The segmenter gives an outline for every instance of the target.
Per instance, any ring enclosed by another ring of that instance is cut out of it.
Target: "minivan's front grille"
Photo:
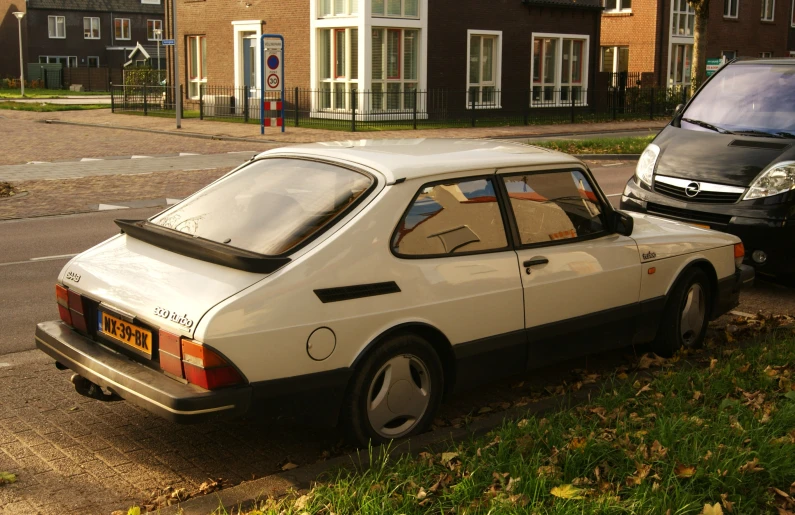
[[[649,202],[647,205],[647,211],[649,214],[658,215],[685,221],[709,224],[718,224],[727,225],[730,221],[732,217],[727,215],[683,209]]]
[[[722,192],[700,191],[694,196],[687,195],[685,187],[677,186],[660,182],[655,182],[654,188],[656,192],[674,198],[690,202],[709,203],[736,203],[740,198],[743,193],[737,193],[731,192],[730,193]]]

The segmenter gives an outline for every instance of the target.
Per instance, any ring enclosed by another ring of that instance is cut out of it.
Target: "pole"
[[[176,123],[176,128],[181,129],[182,108],[181,101],[181,89],[179,75],[179,69],[178,46],[177,41],[178,37],[177,28],[177,15],[176,10],[177,4],[176,0],[172,0],[172,36],[174,40],[173,50],[174,70],[174,93],[176,97],[175,101]]]
[[[23,47],[22,43],[21,22],[22,16],[17,16],[18,22],[19,42],[20,64],[20,76],[21,92],[21,96],[24,97],[24,70]]]

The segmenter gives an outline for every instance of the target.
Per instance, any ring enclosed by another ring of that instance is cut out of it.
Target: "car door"
[[[630,343],[638,308],[641,267],[636,243],[632,238],[613,233],[607,228],[604,199],[587,171],[572,168],[563,170],[501,174],[501,184],[508,202],[524,294],[525,322],[529,342],[528,365],[532,367]]]

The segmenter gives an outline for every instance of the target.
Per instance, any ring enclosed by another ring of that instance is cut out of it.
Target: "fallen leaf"
[[[298,468],[298,465],[294,463],[290,462],[284,464],[281,468],[282,471],[288,471],[293,469]]]
[[[15,483],[17,480],[17,476],[14,474],[7,472],[0,472],[0,485],[7,483]]]
[[[580,450],[585,448],[587,444],[586,439],[581,437],[575,437],[566,445],[573,450]]]
[[[416,496],[416,497],[418,500],[422,500],[426,498],[427,497],[427,493],[424,488],[421,487],[419,491]]]
[[[488,407],[483,407],[479,409],[477,413],[479,415],[491,412],[492,410],[492,408]]]
[[[653,366],[661,366],[666,364],[667,360],[659,356],[654,353],[647,353],[640,357],[637,368],[642,370],[647,369]]]
[[[525,427],[529,424],[529,420],[527,419],[522,419],[517,423],[517,427],[521,428]],[[795,393],[794,391],[793,393]]]
[[[795,401],[795,391],[791,391],[793,390],[789,391],[784,395],[787,399],[789,399]]]
[[[515,484],[521,481],[521,478],[517,477],[517,478],[510,477],[508,484],[506,485],[505,490],[507,492],[511,492],[515,486]]]
[[[625,380],[629,377],[628,376],[626,373],[622,372],[618,374],[617,375],[616,377],[621,380]]]
[[[555,487],[550,491],[551,495],[561,498],[566,499],[581,499],[585,498],[582,496],[583,490],[575,487],[570,484],[566,484]]]
[[[721,504],[716,502],[714,505],[710,506],[710,505],[706,503],[702,511],[702,515],[723,515],[723,511],[721,507]]]
[[[309,500],[309,496],[307,495],[301,495],[295,502],[293,506],[293,510],[299,511],[303,510],[306,506]],[[374,487],[380,485],[373,485]]]
[[[136,506],[132,506],[134,507],[130,507],[127,512],[127,515],[141,515],[141,511],[140,507]]]
[[[738,368],[738,370],[740,373],[744,373],[748,371],[751,365],[750,363],[746,363],[746,364]]]
[[[751,472],[751,473],[763,471],[765,469],[759,466],[759,462],[758,458],[754,458],[753,460],[749,461],[743,465],[738,468],[739,473]]]
[[[733,513],[733,509],[734,503],[728,500],[728,494],[723,493],[725,494],[721,494],[721,502],[723,506],[729,513]]]
[[[455,452],[445,452],[447,453],[442,453],[441,458],[441,464],[445,465],[446,464],[455,459],[459,456],[459,453]]]
[[[693,398],[691,398],[695,401],[698,401],[702,396],[703,395],[701,391],[694,391]]]
[[[676,477],[681,478],[691,478],[696,472],[696,467],[686,465],[678,463],[674,470]]]
[[[712,358],[710,361],[709,370],[713,370],[716,368],[718,361],[716,358]],[[717,507],[720,509],[720,506]]]
[[[640,394],[651,390],[651,388],[650,384],[648,384],[644,386],[635,394],[636,397],[640,395]]]

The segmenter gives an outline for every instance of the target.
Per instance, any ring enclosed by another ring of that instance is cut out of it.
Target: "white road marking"
[[[620,196],[624,193],[619,193],[615,194],[605,195],[608,197],[613,197]]]
[[[181,199],[178,199],[166,198],[166,201],[167,205],[172,205],[177,203],[181,201]]]
[[[102,159],[94,158],[81,158],[81,162],[98,161],[102,161]]]
[[[110,205],[104,204],[99,204],[98,207],[98,211],[114,210],[121,209],[129,209],[129,207],[127,206]]]
[[[40,161],[32,161],[30,162],[25,163],[27,164],[48,164],[48,162]]]
[[[138,155],[134,155],[130,157],[132,158],[130,159],[140,159],[151,158],[151,156]]]
[[[179,155],[180,157],[187,156],[192,156],[199,155],[201,154],[194,153],[190,153],[180,152]]]
[[[30,261],[41,261],[52,260],[69,258],[73,257],[77,255],[76,253],[73,254],[57,255],[32,258],[31,257]]]
[[[603,164],[602,167],[607,167],[620,166],[625,164],[623,163],[618,162],[620,163],[615,163]]]
[[[253,153],[258,153],[255,151],[229,151],[228,154],[232,154]]]
[[[0,363],[0,368],[4,368],[9,367],[12,365],[9,363]]]

